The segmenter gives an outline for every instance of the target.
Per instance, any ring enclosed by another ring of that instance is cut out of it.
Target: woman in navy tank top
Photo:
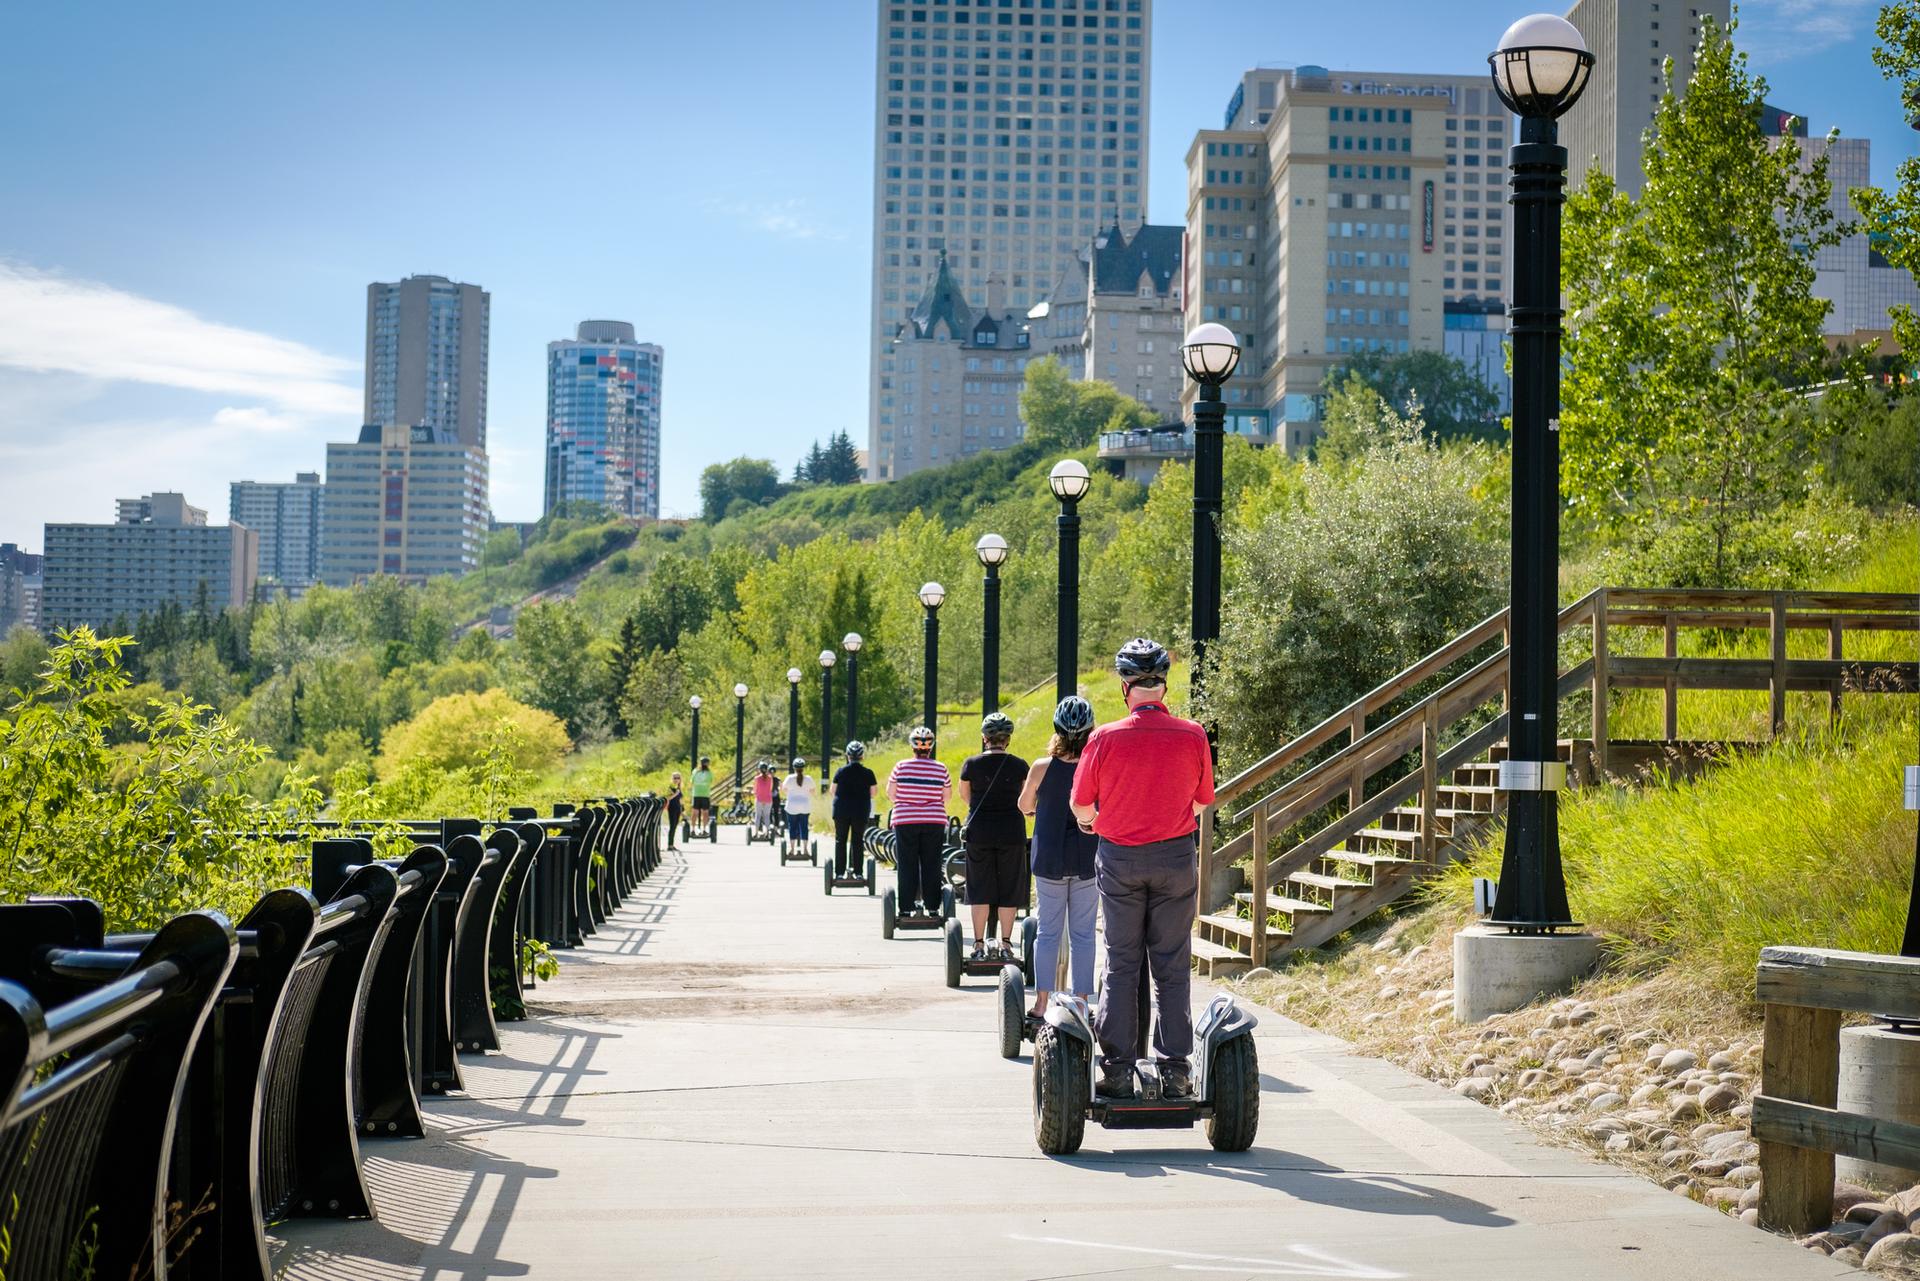
[[[1046,755],[1032,765],[1019,801],[1020,809],[1034,818],[1031,859],[1038,900],[1038,925],[1035,948],[1036,1013],[1043,1013],[1059,970],[1060,945],[1064,936],[1070,944],[1072,991],[1091,1000],[1094,986],[1094,944],[1097,908],[1094,867],[1097,838],[1081,829],[1068,803],[1078,760],[1095,723],[1092,707],[1083,697],[1069,696],[1060,701],[1054,714],[1054,733]]]

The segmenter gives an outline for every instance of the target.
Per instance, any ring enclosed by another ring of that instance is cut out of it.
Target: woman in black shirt
[[[1014,726],[1010,718],[996,711],[982,721],[983,752],[967,759],[960,770],[958,796],[969,809],[964,835],[966,854],[966,899],[972,910],[975,942],[972,959],[986,959],[986,933],[990,914],[997,909],[999,918],[998,943],[1001,960],[1016,959],[1009,942],[1016,910],[1028,903],[1026,821],[1017,804],[1028,772],[1028,762],[1007,751]]]
[[[871,811],[871,796],[878,779],[864,763],[865,744],[855,739],[845,746],[846,763],[834,775],[828,787],[835,834],[835,877],[846,878],[860,875],[864,865],[864,841]]]

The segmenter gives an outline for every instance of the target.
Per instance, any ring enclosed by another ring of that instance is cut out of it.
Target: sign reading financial
[[[1422,246],[1423,252],[1431,253],[1434,246],[1435,197],[1435,184],[1431,179],[1423,183],[1421,212],[1422,218]]]

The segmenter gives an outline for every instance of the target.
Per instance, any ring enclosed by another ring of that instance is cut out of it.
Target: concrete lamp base
[[[1488,925],[1473,925],[1456,933],[1453,944],[1454,1018],[1462,1023],[1477,1023],[1495,1015],[1515,1011],[1540,997],[1565,991],[1597,968],[1601,959],[1601,940],[1594,934],[1516,935]]]
[[[1840,1034],[1840,1057],[1837,1107],[1842,1111],[1912,1124],[1920,1123],[1920,1035],[1898,1032],[1881,1025],[1843,1027]],[[1845,1181],[1885,1188],[1905,1188],[1920,1180],[1920,1171],[1839,1156],[1836,1163],[1836,1176]]]

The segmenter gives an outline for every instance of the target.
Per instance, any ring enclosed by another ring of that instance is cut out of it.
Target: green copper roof
[[[941,249],[935,273],[926,291],[909,317],[917,338],[929,337],[936,323],[944,322],[951,337],[965,339],[971,334],[974,317],[959,286],[950,273],[946,253]]]

